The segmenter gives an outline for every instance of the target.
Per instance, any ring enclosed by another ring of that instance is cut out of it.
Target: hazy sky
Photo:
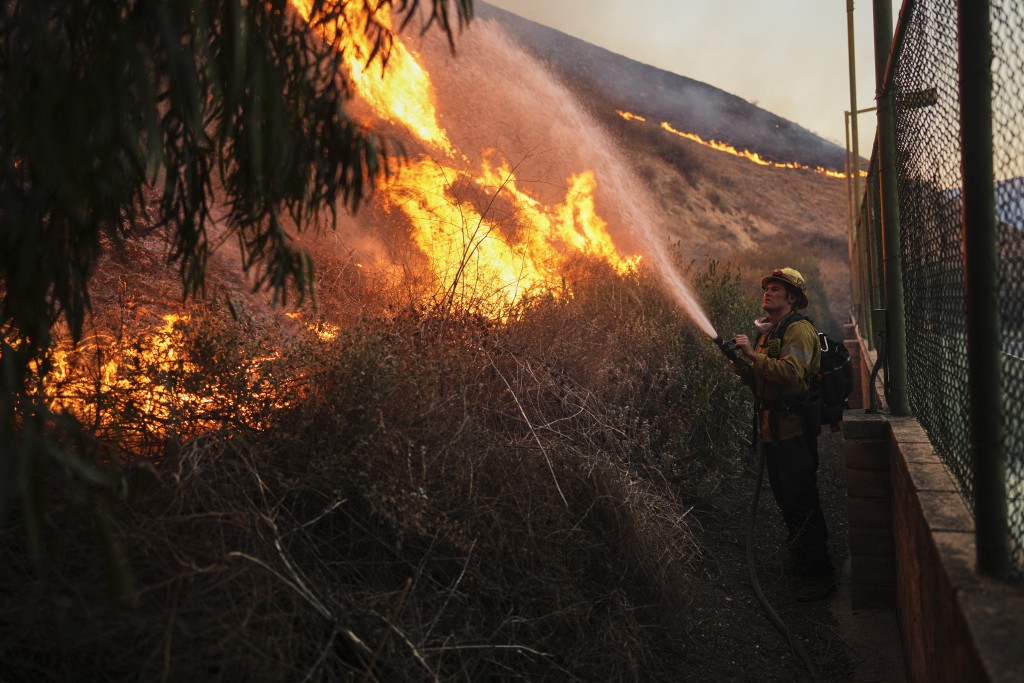
[[[721,88],[800,125],[841,146],[846,146],[844,114],[850,107],[846,0],[485,0],[491,4],[639,61]],[[858,110],[874,106],[872,3],[864,0],[854,3]],[[874,113],[861,114],[861,157],[869,156],[874,130]],[[894,29],[902,1],[893,0]]]

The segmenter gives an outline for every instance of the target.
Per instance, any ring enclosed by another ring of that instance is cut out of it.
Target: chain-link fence
[[[907,0],[902,9],[888,91],[892,98],[895,122],[895,157],[898,193],[907,348],[907,393],[912,410],[973,508],[976,492],[972,476],[965,293],[965,256],[963,218],[957,0]],[[993,340],[991,351],[1001,356],[1008,514],[1011,559],[1018,575],[1024,576],[1024,306],[1024,6],[1017,0],[991,1],[993,154],[999,269],[999,287],[1002,340]],[[860,315],[883,296],[878,194],[866,192],[857,231],[867,252],[856,257],[854,267],[869,270],[856,281]],[[878,187],[877,164],[873,156],[868,187]]]
[[[993,50],[997,58],[993,65],[993,146],[996,183],[996,213],[998,221],[998,245],[1000,257],[1000,281],[1004,407],[1007,420],[1005,450],[1008,457],[1007,490],[1010,525],[1014,532],[1013,554],[1018,572],[1024,574],[1024,440],[1024,8],[1019,0],[1000,0],[993,4]]]

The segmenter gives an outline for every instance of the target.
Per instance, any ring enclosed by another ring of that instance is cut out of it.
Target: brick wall
[[[851,605],[854,609],[873,608],[894,608],[896,604],[896,575],[895,550],[892,521],[892,489],[889,452],[890,430],[887,420],[880,415],[868,415],[860,411],[849,411],[844,419],[844,446],[846,467],[849,553],[851,565]]]
[[[1024,680],[1024,651],[1019,642],[1024,630],[1024,584],[999,581],[976,573],[973,517],[918,421],[911,417],[899,418],[850,409],[844,418],[844,436],[847,476],[852,608],[896,607],[908,682],[912,683],[1015,682]],[[860,343],[850,343],[851,357],[856,349],[861,370],[873,360]],[[869,387],[862,371],[860,387]]]

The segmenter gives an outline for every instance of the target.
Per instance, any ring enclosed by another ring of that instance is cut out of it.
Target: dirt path
[[[820,441],[819,487],[830,534],[829,544],[834,563],[841,568],[838,593],[825,600],[807,605],[792,598],[791,578],[783,568],[785,530],[766,481],[760,498],[755,537],[758,576],[764,593],[794,637],[798,638],[820,671],[823,681],[842,683],[900,683],[902,672],[894,614],[887,611],[853,613],[849,601],[849,568],[847,538],[845,478],[841,434],[825,432]],[[694,512],[703,529],[699,536],[707,557],[701,566],[701,578],[691,614],[693,641],[682,680],[714,680],[728,682],[788,683],[812,680],[805,668],[764,612],[752,589],[746,560],[745,535],[756,465],[752,458],[742,477],[728,483],[707,509]]]

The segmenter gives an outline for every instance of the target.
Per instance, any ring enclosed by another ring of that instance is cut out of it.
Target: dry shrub
[[[119,493],[70,487],[50,500],[48,560],[35,570],[21,560],[4,564],[0,610],[0,676],[5,680],[538,680],[672,680],[680,654],[692,568],[699,557],[685,515],[694,498],[714,494],[716,478],[733,475],[747,403],[718,352],[643,273],[621,278],[594,264],[580,263],[566,276],[566,297],[529,300],[506,323],[412,306],[350,326],[332,343],[320,343],[300,331],[260,326],[261,345],[249,317],[199,311],[181,331],[189,360],[178,367],[184,386],[214,385],[217,409],[165,441],[162,457],[121,465]],[[736,276],[713,263],[706,273],[691,274],[713,320],[728,328],[749,315],[750,301],[737,294]],[[8,556],[23,558],[25,541],[17,520],[8,520],[0,538]],[[262,347],[268,336],[277,350],[271,356]],[[258,353],[261,372],[250,370]]]

